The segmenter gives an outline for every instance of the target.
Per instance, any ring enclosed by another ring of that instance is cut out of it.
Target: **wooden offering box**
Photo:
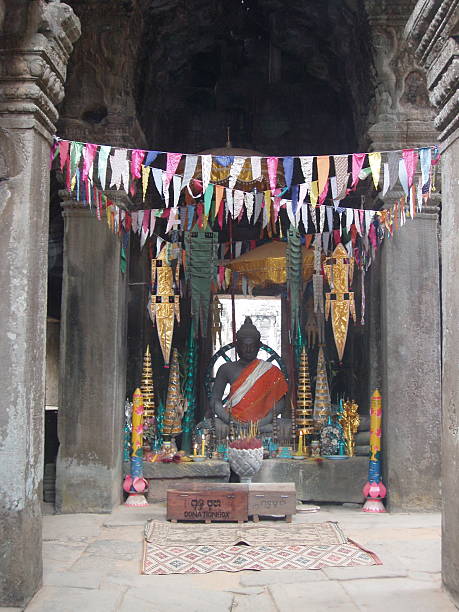
[[[188,483],[187,485],[177,486],[167,491],[167,520],[174,522],[181,521],[205,521],[206,523],[232,521],[242,522],[248,520],[248,490],[247,485],[223,483]]]
[[[291,522],[291,517],[296,511],[296,491],[294,483],[254,483],[249,485],[248,500],[248,514],[253,517],[253,522],[258,522],[260,516],[285,516],[288,523]]]

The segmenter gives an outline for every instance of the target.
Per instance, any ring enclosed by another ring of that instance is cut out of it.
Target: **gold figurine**
[[[355,456],[355,435],[357,432],[360,422],[360,418],[358,413],[359,405],[354,401],[348,400],[343,404],[344,411],[340,419],[340,423],[343,428],[344,436],[346,444],[347,456]]]

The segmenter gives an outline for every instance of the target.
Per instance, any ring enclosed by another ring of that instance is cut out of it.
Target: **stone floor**
[[[411,610],[418,612],[452,612],[456,609],[441,588],[440,565],[440,514],[403,514],[365,515],[357,508],[337,506],[324,506],[319,513],[296,515],[295,520],[308,522],[339,521],[347,536],[378,554],[383,562],[383,566],[324,569],[320,571],[270,571],[230,573],[217,572],[201,575],[140,576],[143,526],[148,518],[165,518],[164,504],[156,504],[144,509],[120,507],[110,515],[46,515],[43,522],[44,572],[43,587],[26,608],[26,612],[183,612],[291,612],[340,611],[403,612]]]

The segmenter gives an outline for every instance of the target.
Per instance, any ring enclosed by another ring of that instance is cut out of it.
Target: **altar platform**
[[[267,483],[272,482],[295,482],[298,501],[311,502],[354,503],[363,503],[362,489],[367,479],[368,469],[368,457],[356,456],[341,460],[332,460],[324,458],[320,461],[285,459],[264,459],[261,469],[253,478],[253,482]],[[208,482],[228,482],[230,478],[230,468],[228,462],[220,460],[209,460],[200,462],[180,463],[144,463],[143,475],[149,482],[148,502],[153,503],[166,500],[166,491],[179,483],[183,484],[199,481]],[[129,463],[124,463],[125,474],[129,472]]]

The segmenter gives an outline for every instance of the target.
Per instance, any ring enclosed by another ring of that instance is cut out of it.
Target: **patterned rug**
[[[381,563],[377,556],[347,539],[336,523],[289,524],[285,523],[262,525],[250,523],[242,525],[223,525],[173,524],[150,520],[146,525],[143,561],[143,574],[168,574],[205,573],[213,571],[235,572],[244,570],[305,569],[320,569],[324,567],[368,566]]]

